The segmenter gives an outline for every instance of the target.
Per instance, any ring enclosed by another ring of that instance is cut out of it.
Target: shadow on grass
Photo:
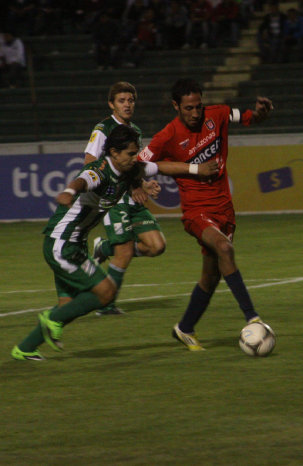
[[[125,312],[130,313],[136,311],[140,311],[152,309],[164,309],[178,307],[180,304],[180,300],[182,297],[178,299],[177,298],[165,299],[160,298],[156,299],[150,299],[148,297],[141,301],[130,301],[124,302],[123,300],[117,302],[117,306],[123,309]]]
[[[224,347],[234,347],[238,345],[238,338],[233,336],[232,337],[228,337],[216,339],[203,339],[202,343],[205,348]]]
[[[118,357],[123,356],[123,353],[127,352],[131,352],[143,350],[154,349],[159,349],[175,347],[177,343],[173,342],[156,343],[137,345],[132,345],[107,348],[96,348],[89,350],[74,352],[71,357],[86,358],[99,358]]]
[[[207,355],[207,352],[190,352],[182,344],[175,341],[158,343],[150,343],[138,345],[128,345],[116,347],[98,348],[94,348],[87,350],[56,354],[55,353],[42,362],[28,361],[17,361],[12,359],[4,362],[1,366],[5,375],[0,382],[4,383],[11,378],[24,379],[32,374],[36,376],[37,372],[49,361],[59,363],[57,371],[52,365],[52,370],[50,375],[61,375],[60,365],[66,361],[73,359],[83,359],[108,360],[108,365],[102,365],[102,370],[111,370],[118,367],[127,367],[135,365],[147,364],[155,360],[164,359],[168,354],[171,358],[171,350],[177,350],[176,357],[181,350],[184,355],[188,354],[189,357],[194,357]],[[213,348],[226,347],[237,348],[238,344],[238,339],[234,337],[227,337],[229,338],[211,339],[203,340],[203,345],[206,350]],[[267,357],[275,357],[280,355],[275,351]],[[137,353],[135,359],[130,360],[128,356],[133,355]],[[146,350],[159,350],[155,352],[146,353]],[[261,360],[264,358],[256,358]]]

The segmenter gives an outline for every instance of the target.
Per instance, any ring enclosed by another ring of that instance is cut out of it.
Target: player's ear
[[[112,102],[110,101],[108,101],[108,104],[111,110],[114,110],[114,106]]]
[[[174,108],[177,112],[179,111],[179,107],[178,103],[174,100],[172,100],[172,104]]]
[[[110,154],[110,156],[114,158],[115,159],[118,153],[118,151],[113,147],[112,146],[109,150]]]

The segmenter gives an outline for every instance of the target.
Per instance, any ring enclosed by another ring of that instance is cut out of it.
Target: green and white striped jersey
[[[92,132],[88,143],[86,147],[84,152],[92,155],[98,159],[101,155],[103,150],[104,144],[107,138],[113,129],[121,124],[113,115],[106,118],[96,125]],[[142,133],[139,127],[134,124],[135,123],[130,122],[130,127],[132,128],[140,135],[139,142],[140,148],[142,145]]]
[[[85,165],[76,178],[82,178],[86,180],[88,188],[87,192],[79,194],[71,208],[59,205],[43,231],[44,234],[53,238],[62,239],[73,242],[80,242],[85,241],[90,230],[97,225],[109,209],[116,204],[124,193],[129,190],[132,182],[141,177],[144,172],[145,165],[141,163],[136,164],[131,171],[124,173],[120,173],[113,165],[110,157],[101,156],[99,160]]]

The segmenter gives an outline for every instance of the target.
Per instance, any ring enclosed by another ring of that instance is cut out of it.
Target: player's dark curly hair
[[[192,79],[184,78],[186,79],[180,79],[176,81],[171,90],[172,99],[179,105],[180,105],[182,97],[185,95],[189,95],[192,93],[200,93],[202,96],[202,88],[198,82]]]
[[[139,150],[139,134],[131,127],[126,125],[120,124],[111,131],[105,142],[103,150],[106,154],[110,155],[110,149],[113,148],[120,152],[121,151],[127,148],[130,143],[134,142],[137,146]]]

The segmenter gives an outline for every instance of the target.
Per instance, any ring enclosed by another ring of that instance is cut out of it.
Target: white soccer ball
[[[275,334],[269,325],[261,322],[257,322],[246,325],[242,330],[240,334],[239,343],[240,348],[248,355],[253,356],[260,356],[264,357],[271,353],[275,346],[276,342]]]

